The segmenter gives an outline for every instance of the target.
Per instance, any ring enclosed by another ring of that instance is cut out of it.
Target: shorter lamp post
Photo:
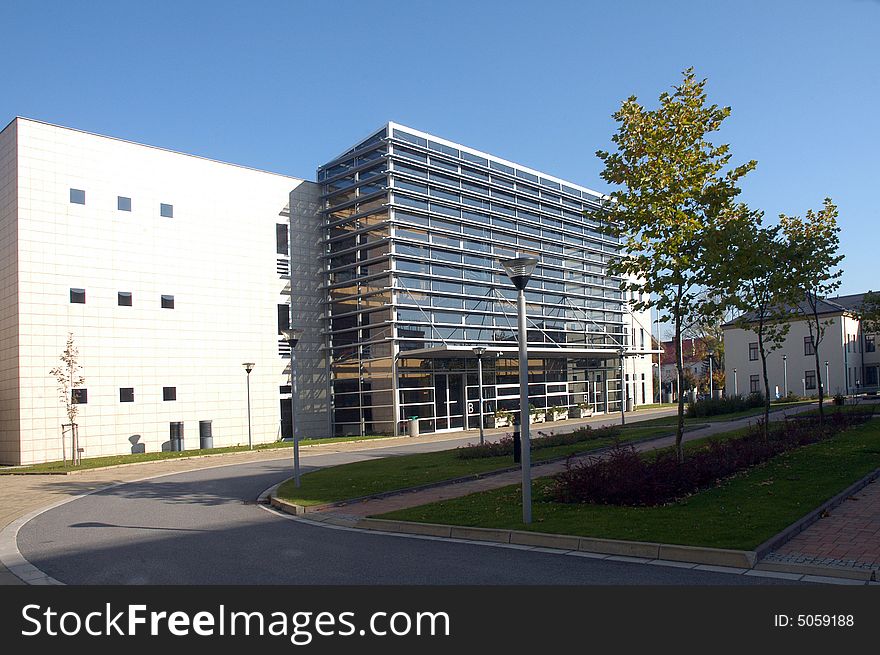
[[[249,378],[255,364],[251,362],[247,362],[242,364],[246,371],[247,375],[247,405],[248,427],[248,439],[249,449],[252,449],[252,438],[251,415],[250,388]]]
[[[486,346],[476,346],[472,348],[477,359],[478,371],[478,395],[479,409],[478,413],[480,441],[480,445],[484,445],[484,423],[483,410],[484,406],[483,393],[483,382],[482,359],[486,351]]]
[[[825,360],[824,362],[825,370],[825,381],[824,379],[825,388],[830,389],[829,370],[829,361]],[[819,388],[820,395],[822,395],[823,387],[820,383]]]
[[[713,351],[711,348],[708,350],[709,364],[709,395],[710,401],[714,397],[713,390]]]
[[[784,372],[784,396],[786,397],[788,396],[787,375],[787,355],[783,355],[782,360],[783,358]]]
[[[737,370],[737,368],[734,368],[733,370],[734,376],[734,395],[737,396],[738,394]]]
[[[281,330],[282,338],[289,343],[290,349],[291,387],[291,431],[293,440],[294,462],[294,481],[296,489],[300,487],[299,440],[296,430],[295,415],[296,382],[294,349],[302,335],[302,329],[295,329],[289,328]]]

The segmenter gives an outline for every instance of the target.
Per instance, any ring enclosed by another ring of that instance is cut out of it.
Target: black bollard
[[[513,459],[514,463],[521,463],[521,448],[520,419],[518,413],[513,420],[513,427],[514,431],[513,436]]]

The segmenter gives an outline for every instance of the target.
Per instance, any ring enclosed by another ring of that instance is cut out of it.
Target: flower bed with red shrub
[[[538,431],[539,436],[530,440],[530,450],[535,451],[540,449],[573,444],[607,438],[616,438],[619,434],[619,430],[614,427],[606,427],[594,429],[589,426],[586,426],[565,434],[546,434]],[[509,434],[504,436],[496,442],[486,442],[481,445],[468,444],[455,449],[455,456],[460,459],[471,459],[512,455],[514,451],[514,445],[513,436]]]
[[[569,460],[565,471],[554,476],[548,494],[553,501],[563,503],[587,503],[632,506],[653,506],[665,504],[716,484],[724,478],[754,466],[786,451],[830,438],[845,429],[868,420],[872,414],[836,413],[827,417],[824,426],[816,419],[802,419],[771,424],[767,439],[763,435],[761,423],[751,427],[745,436],[726,440],[709,440],[705,448],[685,453],[684,461],[680,463],[674,450],[662,451],[653,456],[642,456],[630,445],[615,444],[606,455],[579,461]]]

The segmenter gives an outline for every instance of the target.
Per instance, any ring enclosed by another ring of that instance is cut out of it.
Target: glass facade
[[[499,261],[524,254],[540,259],[526,292],[530,362],[530,402],[536,407],[571,407],[585,402],[597,412],[620,410],[620,348],[625,338],[625,303],[618,278],[607,275],[607,264],[619,251],[618,243],[603,233],[596,220],[600,194],[411,129],[391,124],[317,171],[322,190],[327,289],[328,346],[330,353],[335,434],[405,433],[405,420],[419,416],[421,432],[476,427],[479,414],[476,363],[471,347],[486,346],[490,356],[484,357],[484,412],[488,421],[495,410],[518,408],[516,291],[505,275]]]

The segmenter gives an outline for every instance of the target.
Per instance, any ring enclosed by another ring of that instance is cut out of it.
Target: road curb
[[[856,580],[869,581],[875,581],[875,570],[868,570],[848,569],[848,568],[791,563],[777,562],[759,562],[755,567],[756,570],[760,570],[817,576],[836,577]]]
[[[756,559],[754,551],[745,551],[596,538],[525,531],[420,523],[382,519],[363,518],[357,521],[354,527],[361,529],[408,534],[417,534],[477,541],[487,541],[561,550],[587,552],[613,556],[639,557],[649,559],[750,569],[754,567]]]

